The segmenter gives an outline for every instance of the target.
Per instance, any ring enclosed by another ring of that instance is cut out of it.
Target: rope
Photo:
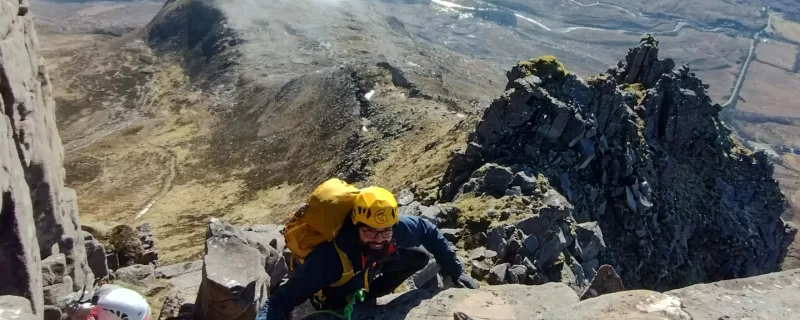
[[[329,314],[343,320],[352,320],[352,315],[356,302],[363,302],[365,297],[365,293],[364,289],[359,289],[353,296],[350,300],[345,308],[344,307],[343,316],[338,313],[330,310],[322,310],[310,313],[305,316],[300,319],[302,320],[307,319],[314,315],[323,314]]]

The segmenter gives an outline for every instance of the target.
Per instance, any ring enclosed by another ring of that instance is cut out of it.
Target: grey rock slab
[[[706,284],[698,284],[675,290],[665,292],[665,294],[677,297],[682,303],[684,311],[696,319],[793,319],[797,317],[797,312],[800,308],[800,269],[792,270],[739,279],[729,280]]]
[[[41,318],[34,315],[31,306],[30,300],[18,296],[4,295],[0,297],[0,319],[19,320],[40,320]]]
[[[122,268],[115,271],[115,275],[118,280],[128,283],[140,286],[147,287],[155,282],[155,270],[153,266],[148,264],[149,265],[134,265]]]
[[[459,312],[475,319],[533,319],[538,315],[578,301],[577,295],[570,289],[562,284],[549,283],[540,286],[512,285],[484,286],[476,290],[453,288],[438,292],[423,290],[412,291],[395,297],[386,304],[379,304],[375,306],[362,306],[356,309],[354,319],[404,320],[409,319],[452,320],[454,312]]]
[[[202,271],[203,261],[200,260],[193,261],[160,267],[154,270],[157,278],[161,278],[170,279],[181,275],[198,271]]]

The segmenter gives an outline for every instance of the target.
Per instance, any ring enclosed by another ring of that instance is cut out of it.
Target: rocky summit
[[[795,227],[781,219],[785,200],[772,176],[773,167],[765,153],[754,153],[742,146],[718,117],[721,107],[706,95],[707,86],[686,65],[677,67],[672,59],[658,59],[658,40],[646,35],[637,47],[630,49],[625,59],[605,73],[585,80],[571,73],[551,56],[520,63],[507,73],[508,80],[504,94],[487,107],[466,148],[455,152],[439,188],[439,201],[468,201],[469,198],[501,198],[522,204],[514,208],[512,220],[502,225],[508,237],[517,236],[517,240],[538,245],[536,268],[549,268],[557,261],[613,265],[628,287],[669,290],[698,282],[747,277],[777,270],[788,245],[793,240]],[[470,222],[474,226],[488,220],[483,212]],[[487,237],[492,246],[493,231]],[[537,246],[526,247],[533,254]],[[537,241],[525,240],[533,234]]]

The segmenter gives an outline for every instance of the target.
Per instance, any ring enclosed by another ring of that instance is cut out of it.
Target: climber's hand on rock
[[[465,273],[463,273],[457,276],[453,276],[452,279],[456,287],[461,288],[476,289],[480,288],[477,282],[471,277]]]

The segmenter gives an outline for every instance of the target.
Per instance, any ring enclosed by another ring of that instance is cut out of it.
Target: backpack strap
[[[343,270],[341,278],[338,281],[331,285],[332,287],[336,287],[344,285],[348,282],[354,277],[354,273],[352,264],[350,260],[346,255],[339,247],[334,241],[334,246],[338,254],[342,264]]]
[[[342,275],[338,281],[330,285],[332,287],[336,287],[344,285],[348,282],[355,276],[352,264],[350,260],[346,255],[339,247],[334,241],[333,243],[335,248],[340,259],[342,265],[343,271]],[[320,289],[315,295],[319,301],[326,301],[327,299]]]

